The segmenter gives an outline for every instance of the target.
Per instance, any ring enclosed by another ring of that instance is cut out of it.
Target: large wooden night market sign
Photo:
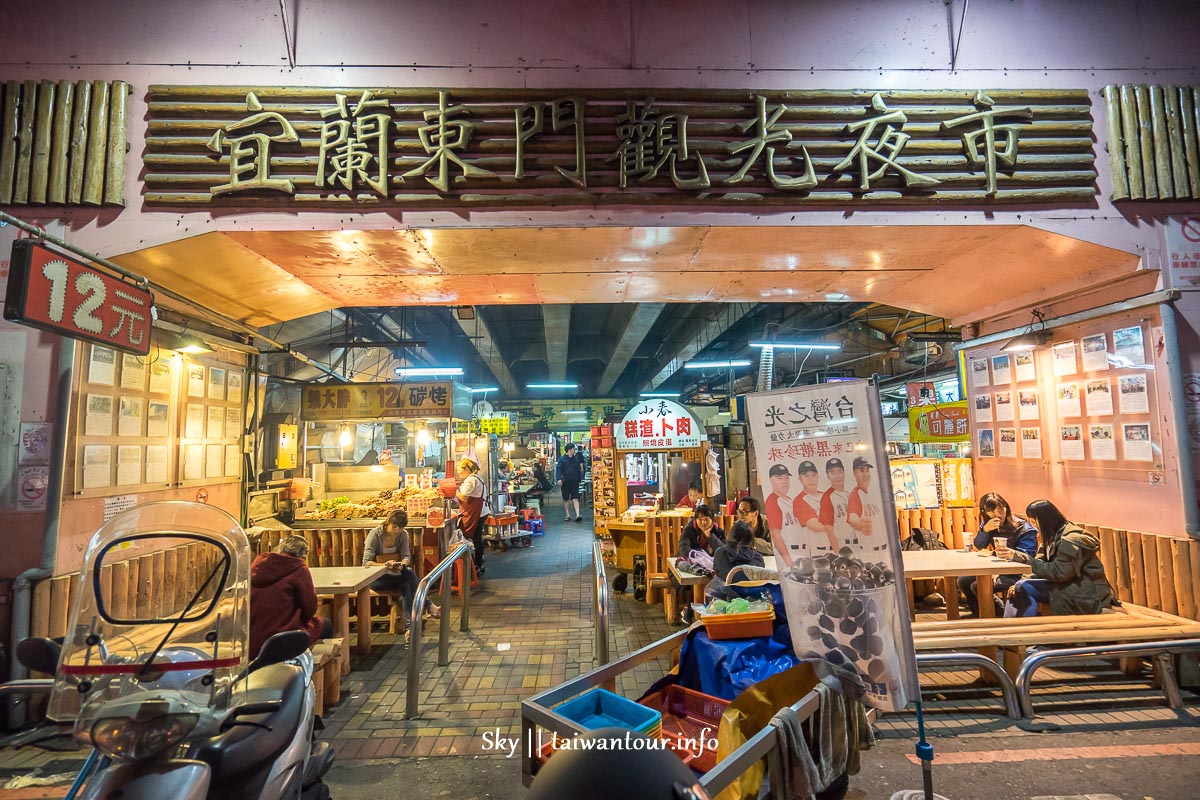
[[[419,206],[690,204],[743,205],[1091,203],[1096,193],[1090,101],[1086,90],[802,90],[425,89],[150,86],[145,156],[146,202],[159,205],[224,205],[273,207],[402,205]]]

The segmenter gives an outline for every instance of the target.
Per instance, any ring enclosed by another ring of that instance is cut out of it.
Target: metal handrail
[[[1033,719],[1035,715],[1030,691],[1033,673],[1049,661],[1074,661],[1113,657],[1142,656],[1153,656],[1157,658],[1160,666],[1159,678],[1169,704],[1174,708],[1181,704],[1178,686],[1175,680],[1173,665],[1167,655],[1177,653],[1200,652],[1200,639],[1114,644],[1041,651],[1028,656],[1022,663],[1015,681],[1022,712],[1027,719]]]
[[[594,591],[594,615],[596,664],[602,666],[610,661],[609,647],[609,604],[608,587],[605,567],[603,561],[600,541],[593,541]]]
[[[409,648],[405,719],[411,719],[419,714],[419,670],[423,628],[423,614],[430,587],[433,581],[445,574],[456,561],[465,560],[460,589],[462,602],[460,621],[460,631],[469,632],[469,621],[471,566],[471,546],[465,542],[458,545],[427,574],[423,577],[418,586],[412,603]],[[443,609],[440,620],[438,666],[445,666],[448,662],[450,604],[451,600],[451,580],[447,578],[442,581],[441,596]]]
[[[927,668],[934,669],[950,666],[978,668],[986,670],[996,678],[1001,688],[1005,713],[1010,719],[1017,720],[1021,719],[1017,689],[1011,677],[994,660],[976,652],[949,652],[945,653],[916,653],[916,663],[919,670]]]
[[[535,728],[541,727],[568,738],[587,731],[579,725],[554,712],[552,707],[591,688],[613,681],[619,675],[637,666],[678,650],[691,629],[685,629],[644,647],[627,656],[599,667],[572,680],[522,701],[522,779],[527,787],[533,780],[533,763],[543,743]],[[769,723],[698,780],[709,795],[714,797],[732,783],[753,764],[766,756],[768,760],[767,773],[773,792],[770,796],[780,796],[781,771],[785,762],[780,753],[781,741],[777,730]],[[803,720],[808,719],[819,709],[820,701],[817,692],[810,692],[790,707]]]

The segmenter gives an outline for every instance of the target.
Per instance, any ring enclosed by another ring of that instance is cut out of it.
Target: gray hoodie
[[[1096,536],[1069,522],[1044,550],[1033,556],[1013,550],[1014,559],[1031,565],[1033,577],[1047,579],[1051,584],[1049,604],[1053,615],[1096,614],[1113,605],[1114,597],[1098,554],[1100,543]]]

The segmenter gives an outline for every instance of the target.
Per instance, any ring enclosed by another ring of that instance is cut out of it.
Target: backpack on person
[[[937,534],[932,530],[920,528],[913,528],[910,536],[901,542],[901,550],[905,551],[922,550],[944,550],[948,549]]]

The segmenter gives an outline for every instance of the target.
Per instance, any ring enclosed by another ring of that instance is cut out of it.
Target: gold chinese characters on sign
[[[328,420],[406,418],[449,418],[452,410],[452,384],[448,382],[425,383],[354,383],[338,385],[313,385],[305,387],[302,393],[302,418],[313,421]]]
[[[175,205],[222,203],[267,206],[362,204],[429,205],[503,205],[782,203],[1079,203],[1093,200],[1095,175],[1089,98],[1084,90],[776,91],[632,90],[332,89],[151,86],[145,165],[148,203]]]

